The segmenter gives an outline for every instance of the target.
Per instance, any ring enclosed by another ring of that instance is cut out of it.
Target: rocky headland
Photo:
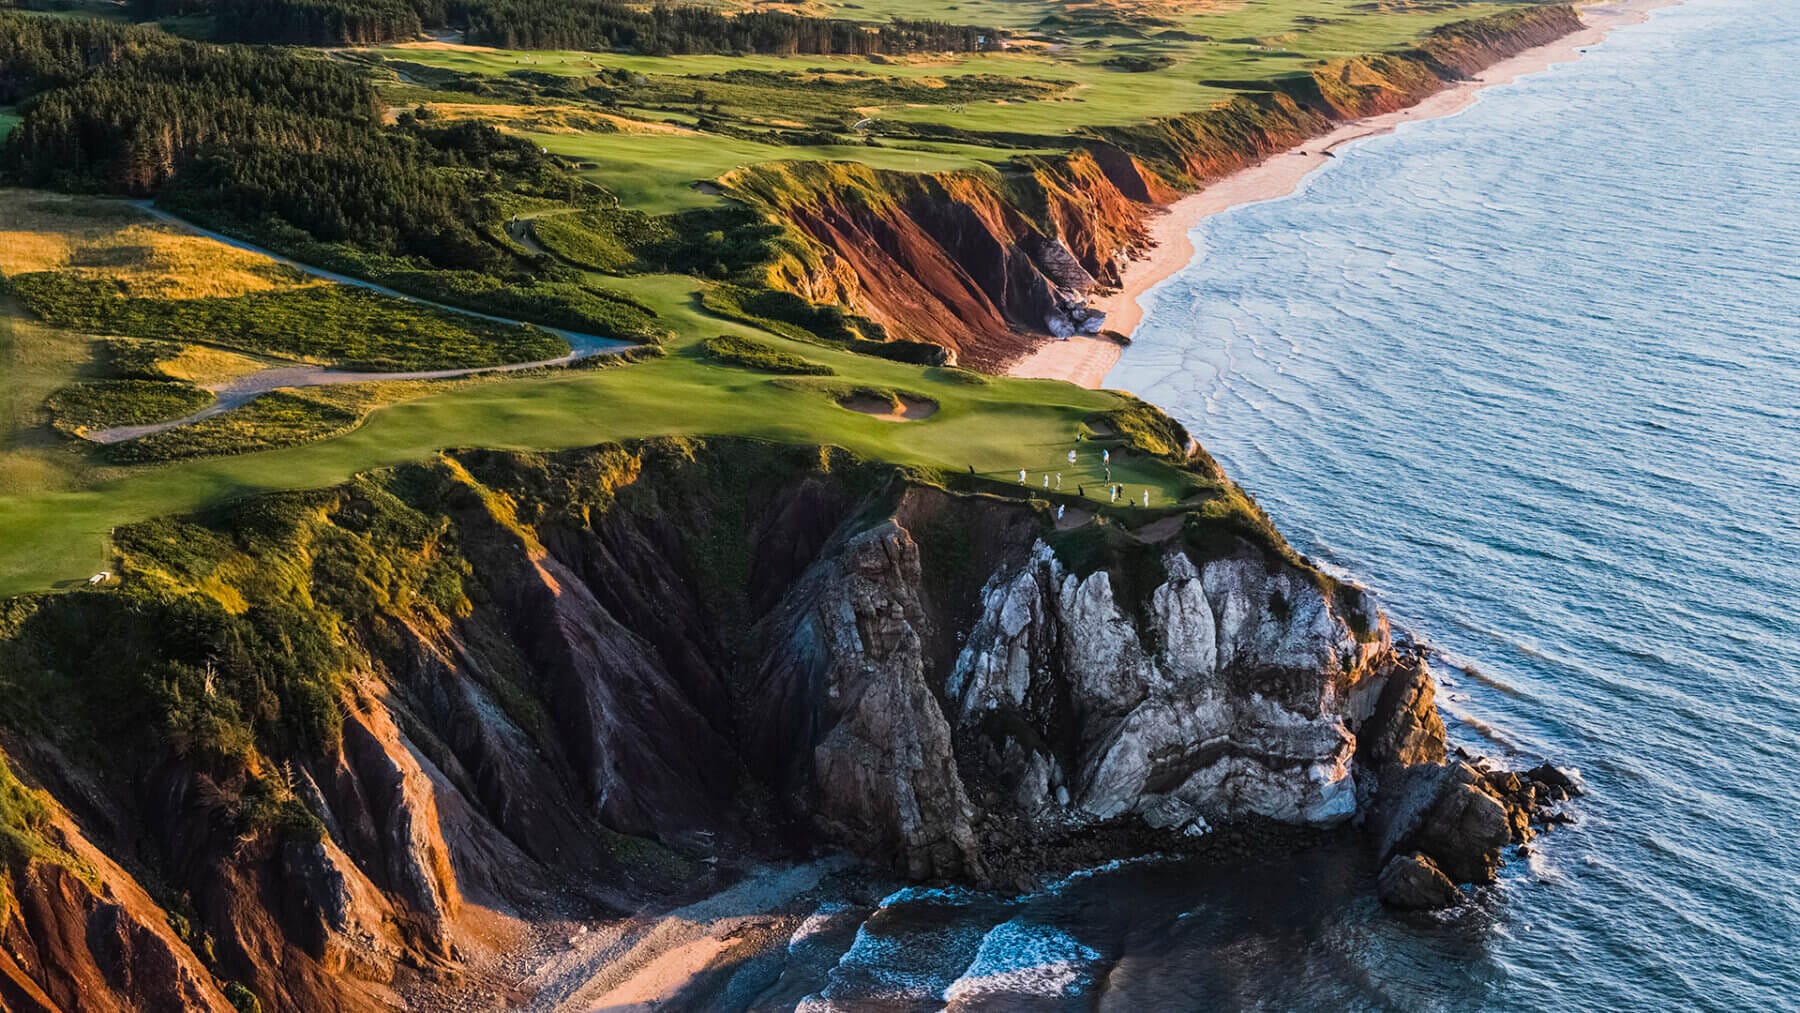
[[[1300,561],[1202,452],[1188,459],[1195,485],[1183,507],[1056,525],[1052,504],[1002,487],[965,487],[832,451],[733,441],[662,441],[549,455],[462,451],[327,490],[250,499],[210,514],[121,529],[120,588],[17,598],[0,607],[0,676],[9,700],[0,813],[0,998],[9,1009],[228,1009],[252,994],[265,1009],[362,1010],[478,976],[503,995],[533,970],[495,962],[543,927],[668,907],[729,884],[741,868],[845,852],[896,878],[1014,887],[1115,856],[1290,849],[1327,834],[1363,834],[1376,857],[1382,898],[1407,909],[1456,904],[1462,884],[1484,882],[1572,785],[1548,768],[1523,776],[1449,758],[1426,659],[1395,638],[1368,595]]]
[[[1395,636],[1370,596],[1299,559],[1244,494],[1171,421],[1170,438],[1126,450],[1175,458],[1193,477],[1177,508],[1095,512],[1094,504],[858,459],[841,451],[726,440],[666,440],[545,455],[466,450],[315,491],[261,497],[117,529],[116,586],[14,598],[0,610],[0,1007],[19,1010],[368,1010],[474,992],[553,1009],[562,986],[541,975],[546,939],[741,890],[750,869],[846,854],[889,877],[1013,888],[1108,859],[1157,853],[1235,856],[1350,834],[1367,843],[1378,894],[1396,909],[1455,905],[1580,789],[1554,767],[1512,773],[1449,751],[1426,655]],[[765,281],[811,300],[850,307],[900,336],[943,344],[965,365],[998,370],[1047,335],[1094,334],[1106,324],[1091,302],[1148,243],[1147,218],[1179,195],[1355,118],[1408,106],[1495,61],[1579,28],[1572,7],[1533,6],[1440,29],[1412,51],[1343,60],[1188,116],[1091,132],[1071,155],[1022,161],[1012,174],[900,174],[843,163],[786,163],[738,170],[720,185],[785,225],[795,240]]]

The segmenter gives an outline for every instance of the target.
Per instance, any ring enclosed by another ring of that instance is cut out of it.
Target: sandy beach
[[[1148,256],[1126,265],[1121,289],[1094,299],[1091,304],[1107,313],[1107,329],[1132,336],[1143,318],[1139,297],[1189,264],[1195,252],[1188,233],[1204,218],[1239,205],[1278,198],[1293,193],[1308,174],[1328,163],[1337,147],[1362,139],[1394,131],[1400,124],[1454,114],[1470,106],[1480,90],[1578,58],[1582,50],[1603,40],[1612,29],[1646,20],[1651,11],[1679,0],[1607,0],[1581,6],[1584,29],[1496,64],[1469,79],[1453,85],[1402,111],[1348,122],[1293,149],[1225,177],[1167,207],[1150,222],[1152,249]],[[1065,340],[1050,341],[1013,363],[1006,372],[1016,377],[1058,379],[1099,389],[1125,348],[1108,338],[1077,335]]]

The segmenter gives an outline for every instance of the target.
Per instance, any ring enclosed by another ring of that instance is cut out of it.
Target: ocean
[[[1298,962],[1338,961],[1349,985],[1331,997],[1410,1007],[1800,1009],[1800,439],[1800,3],[1692,0],[1615,33],[1580,60],[1485,92],[1470,110],[1352,145],[1292,197],[1230,210],[1196,229],[1196,262],[1146,297],[1146,321],[1107,384],[1133,390],[1181,418],[1303,552],[1376,589],[1391,616],[1441,649],[1453,734],[1473,751],[1579,766],[1591,787],[1577,826],[1555,830],[1444,938],[1372,925],[1334,929]]]
[[[811,1008],[1068,1010],[1349,1009],[1800,1009],[1800,279],[1800,2],[1691,0],[1617,32],[1580,60],[1485,91],[1467,111],[1350,145],[1291,197],[1229,210],[1195,229],[1195,262],[1146,296],[1147,318],[1109,380],[1172,411],[1257,498],[1301,551],[1374,589],[1393,618],[1440,650],[1441,702],[1457,743],[1520,766],[1547,759],[1580,769],[1589,787],[1574,825],[1553,829],[1468,904],[1442,918],[1398,919],[1379,908],[1362,855],[1332,848],[1226,871],[1151,861],[1093,871],[1028,897],[904,890],[859,926]]]

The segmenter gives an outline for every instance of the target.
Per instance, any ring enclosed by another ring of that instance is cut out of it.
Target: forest
[[[574,177],[530,143],[474,121],[440,124],[409,117],[394,127],[382,126],[373,89],[352,67],[299,52],[197,44],[154,31],[85,21],[28,17],[0,10],[0,97],[20,104],[22,119],[0,150],[0,163],[15,183],[71,191],[153,197],[189,218],[254,237],[302,259],[366,277],[436,300],[557,327],[630,340],[657,340],[664,332],[647,311],[619,295],[546,274],[544,265],[502,239],[504,201],[541,196],[598,200],[604,193]]]
[[[877,24],[768,11],[727,14],[713,8],[686,4],[633,5],[616,0],[383,0],[133,0],[133,13],[143,19],[196,14],[211,15],[218,41],[331,46],[369,45],[410,38],[428,29],[460,28],[469,44],[525,49],[629,50],[648,55],[707,53],[815,54],[892,54],[947,51],[966,52],[1000,48],[996,30],[931,21],[893,21]]]
[[[893,54],[940,51],[970,52],[999,47],[996,30],[938,22],[896,20],[878,25],[776,12],[723,13],[707,7],[664,5],[645,8],[610,0],[486,0],[467,8],[465,39],[469,44],[522,49],[629,50],[648,55],[709,53],[810,54]]]

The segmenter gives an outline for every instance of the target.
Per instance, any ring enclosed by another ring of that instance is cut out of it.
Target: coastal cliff
[[[732,441],[659,441],[550,455],[460,451],[329,489],[251,499],[200,517],[162,519],[119,530],[119,588],[20,598],[0,605],[0,685],[10,702],[0,735],[0,1003],[19,1010],[376,1009],[423,988],[452,987],[544,926],[665,906],[727,883],[737,867],[843,849],[902,878],[1010,885],[1114,856],[1193,851],[1230,839],[1272,849],[1363,826],[1394,904],[1434,907],[1460,897],[1451,883],[1491,880],[1505,844],[1529,839],[1533,811],[1562,787],[1447,760],[1429,667],[1395,640],[1368,597],[1300,561],[1202,454],[1191,459],[1197,488],[1181,510],[1055,520],[1050,505],[857,459],[840,451]]]
[[[1354,120],[1404,108],[1494,63],[1576,31],[1582,22],[1572,6],[1543,4],[1450,24],[1432,32],[1410,50],[1327,61],[1302,74],[1260,82],[1216,82],[1242,92],[1207,110],[1127,126],[1088,128],[1068,155],[1016,158],[1002,171],[923,174],[882,171],[851,163],[773,163],[734,170],[719,181],[727,193],[784,224],[804,253],[784,258],[768,272],[767,283],[816,301],[840,302],[899,336],[941,344],[972,369],[998,370],[1046,338],[1101,332],[1106,319],[1089,305],[1093,294],[1118,286],[1120,266],[1147,248],[1147,219],[1177,197]]]

